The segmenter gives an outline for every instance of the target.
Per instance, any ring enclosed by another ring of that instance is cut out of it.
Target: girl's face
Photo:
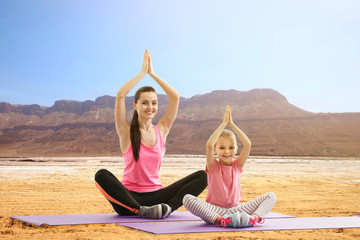
[[[157,94],[154,92],[142,92],[139,98],[136,103],[133,103],[134,108],[137,112],[140,119],[142,119],[146,120],[151,119],[156,115],[158,107]]]
[[[229,137],[227,137],[221,136],[223,137],[219,137],[214,149],[215,154],[217,155],[220,163],[224,165],[230,166],[232,164],[232,160],[236,157],[235,156],[237,149],[236,142],[235,144],[234,140]]]

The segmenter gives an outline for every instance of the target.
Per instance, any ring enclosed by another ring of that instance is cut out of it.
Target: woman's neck
[[[151,130],[153,126],[151,119],[144,121],[143,121],[139,119],[138,122],[139,120],[139,128],[142,130],[147,131],[151,131]]]

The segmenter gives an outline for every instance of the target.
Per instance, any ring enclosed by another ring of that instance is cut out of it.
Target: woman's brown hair
[[[133,154],[135,161],[137,161],[139,157],[139,154],[141,142],[141,133],[139,128],[138,115],[136,110],[134,110],[134,112],[130,127],[130,136]],[[139,98],[140,98],[140,94],[144,92],[156,92],[154,88],[150,86],[146,86],[139,88],[136,92],[134,97],[134,101],[136,104]]]

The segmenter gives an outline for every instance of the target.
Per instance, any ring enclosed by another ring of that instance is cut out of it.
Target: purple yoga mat
[[[291,216],[278,213],[273,212],[269,212],[265,217],[265,219],[280,218],[296,218],[293,216]]]
[[[264,225],[260,227],[238,228],[223,228],[215,225],[207,224],[203,222],[196,221],[192,222],[178,222],[156,223],[140,223],[118,224],[120,225],[156,234],[165,234],[188,233],[222,232],[249,231],[257,231],[280,230],[292,230],[315,229],[347,228],[360,228],[360,216],[354,217],[328,217],[306,218],[274,218],[266,219]]]
[[[159,222],[174,221],[196,221],[201,219],[187,211],[174,211],[168,218],[162,219],[145,219],[138,216],[120,216],[115,213],[91,214],[84,214],[62,215],[44,215],[22,216],[11,216],[11,218],[19,220],[39,226],[46,224],[50,226],[67,225],[95,224],[116,223],[121,223],[144,222],[154,222],[161,221]]]

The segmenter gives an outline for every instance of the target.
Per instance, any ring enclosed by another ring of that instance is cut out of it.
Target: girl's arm
[[[245,164],[246,160],[247,160],[250,153],[251,147],[251,142],[249,139],[242,130],[237,127],[233,121],[231,115],[231,111],[230,109],[229,118],[229,125],[238,137],[240,140],[243,146],[243,147],[237,159],[237,160],[240,165],[242,169]]]
[[[224,116],[223,122],[222,122],[219,126],[213,133],[210,137],[207,142],[206,149],[207,169],[209,171],[210,171],[213,165],[215,160],[215,156],[214,149],[216,143],[222,132],[228,124],[230,115],[230,109],[228,105],[227,107]]]
[[[152,63],[150,55],[149,54],[148,63],[149,67],[148,69],[148,73],[160,86],[165,92],[169,98],[169,102],[165,113],[160,120],[158,124],[159,129],[161,132],[164,142],[166,142],[166,139],[169,132],[176,117],[178,109],[180,98],[180,94],[169,84],[157,75],[155,74],[153,70]]]
[[[148,61],[149,53],[146,49],[144,56],[144,58],[141,72],[138,75],[127,82],[121,87],[117,93],[115,105],[115,122],[117,133],[119,137],[121,150],[122,152],[126,152],[130,145],[130,126],[127,120],[126,115],[125,99],[127,95],[141,79],[145,76],[148,71]]]

